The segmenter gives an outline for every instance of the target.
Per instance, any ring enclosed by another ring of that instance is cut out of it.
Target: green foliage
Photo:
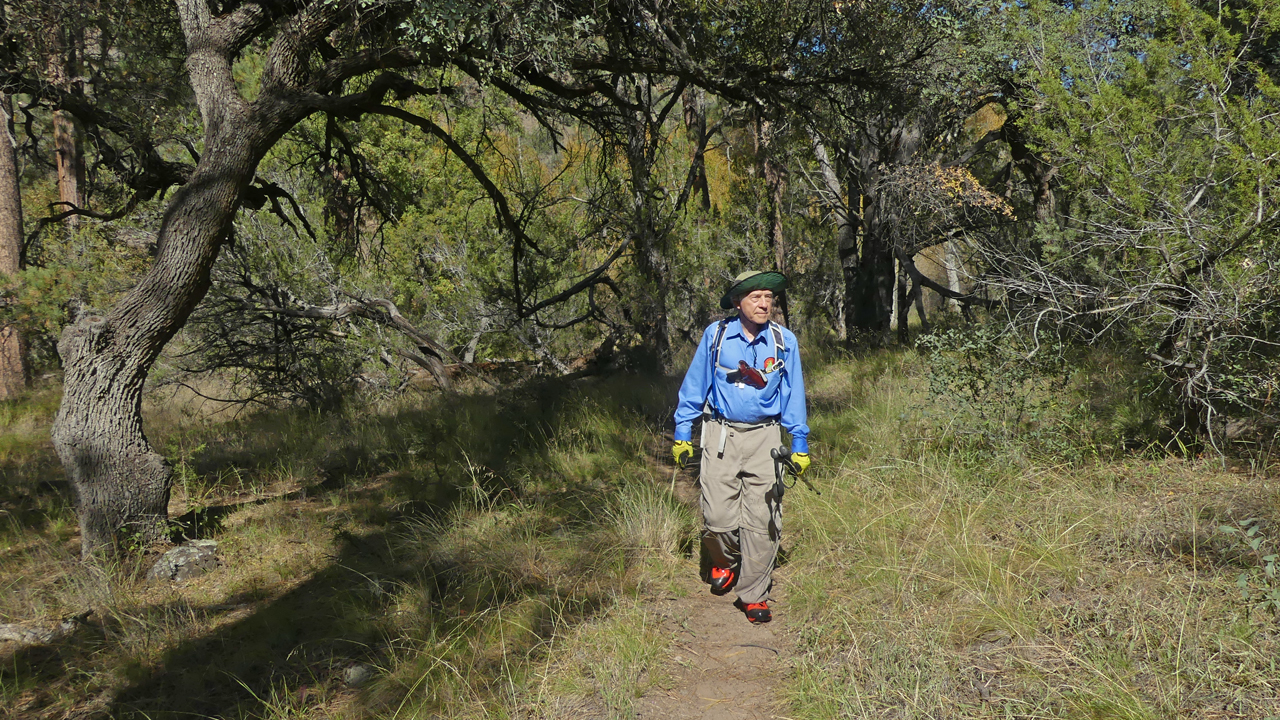
[[[1264,611],[1269,610],[1280,616],[1280,576],[1276,567],[1280,556],[1263,531],[1266,525],[1261,518],[1252,517],[1230,525],[1219,526],[1218,531],[1232,538],[1245,550],[1247,556],[1253,563],[1249,570],[1238,574],[1237,583],[1242,599]]]
[[[0,278],[0,293],[6,300],[2,310],[3,324],[14,324],[27,333],[40,332],[55,334],[66,322],[67,306],[73,297],[79,297],[83,288],[83,278],[73,269],[66,267],[36,267],[22,270],[9,277]]]
[[[1067,364],[1061,347],[1055,347],[1053,338],[1043,337],[1039,346],[1027,346],[1022,338],[1002,332],[998,326],[987,325],[974,327],[948,328],[919,338],[916,344],[926,359],[928,384],[931,396],[921,411],[928,442],[942,448],[951,447],[966,453],[1002,454],[1015,447],[1076,460],[1096,452],[1089,441],[1086,429],[1092,424],[1087,405],[1070,390],[1075,369]]]
[[[1280,359],[1280,337],[1276,333],[1279,206],[1275,190],[1280,186],[1280,97],[1265,58],[1280,29],[1274,6],[1253,1],[1205,9],[1190,3],[1145,3],[1078,6],[1032,5],[1024,12],[1025,90],[1019,94],[1018,126],[1032,138],[1036,151],[1058,168],[1064,202],[1058,222],[1040,227],[1034,242],[991,248],[993,284],[1021,309],[1014,324],[1026,328],[1051,324],[1084,341],[1108,341],[1165,373],[1167,394],[1183,403],[1190,428],[1220,442],[1225,418],[1254,417],[1273,424],[1277,416],[1270,398]]]

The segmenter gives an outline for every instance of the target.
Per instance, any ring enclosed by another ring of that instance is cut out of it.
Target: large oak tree
[[[124,535],[147,541],[164,533],[172,468],[148,443],[141,417],[142,393],[152,364],[209,290],[211,267],[232,236],[235,214],[245,203],[261,204],[281,191],[256,175],[262,159],[291,128],[314,113],[349,122],[369,114],[385,115],[451,144],[444,129],[399,104],[410,96],[447,93],[440,78],[466,76],[475,88],[504,93],[539,119],[568,114],[588,121],[604,107],[630,112],[638,108],[618,90],[641,76],[695,88],[747,105],[803,104],[827,87],[874,84],[893,74],[904,55],[877,51],[895,42],[864,27],[874,16],[919,17],[889,2],[836,7],[824,2],[703,4],[660,1],[491,3],[462,0],[430,4],[393,0],[176,0],[177,19],[185,45],[185,68],[203,129],[203,139],[189,147],[193,166],[158,151],[156,139],[86,98],[16,68],[8,72],[5,85],[77,118],[134,191],[132,203],[173,186],[158,229],[154,260],[141,280],[106,312],[83,311],[63,333],[58,347],[65,370],[63,399],[52,435],[76,496],[86,554],[116,546]],[[535,301],[523,296],[517,272],[526,239],[498,189],[488,186],[500,227],[511,237],[515,310],[521,317],[605,281],[599,272],[587,275],[553,297]],[[235,64],[248,54],[260,59],[261,72],[244,78]],[[129,153],[113,152],[109,138],[117,138]],[[484,186],[483,168],[469,166]]]

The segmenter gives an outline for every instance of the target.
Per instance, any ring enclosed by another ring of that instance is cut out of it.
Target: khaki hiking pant
[[[769,451],[781,445],[781,429],[779,425],[741,426],[715,421],[705,421],[702,427],[701,504],[705,527],[702,542],[713,566],[723,568],[739,566],[735,590],[741,603],[767,602],[772,582],[771,576],[780,544],[782,523],[781,504],[773,495],[774,463]]]

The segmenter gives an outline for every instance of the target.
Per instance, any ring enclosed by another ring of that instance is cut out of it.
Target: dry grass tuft
[[[0,649],[0,716],[43,717],[78,715],[161,718],[458,717],[514,716],[538,706],[562,644],[585,643],[582,627],[602,649],[626,635],[630,668],[658,656],[662,638],[614,625],[612,610],[634,585],[636,561],[649,552],[673,552],[688,523],[643,539],[622,535],[613,508],[626,508],[626,518],[680,516],[665,494],[665,477],[647,475],[669,385],[619,379],[585,387],[535,384],[503,396],[457,396],[448,403],[356,408],[323,417],[298,410],[212,417],[179,408],[150,408],[150,435],[178,469],[171,505],[176,535],[218,539],[221,568],[182,585],[150,585],[143,579],[154,552],[113,568],[80,565],[74,519],[46,436],[57,392],[0,408],[0,422],[13,431],[0,446],[4,519],[0,562],[0,621],[46,623],[92,608],[88,625],[54,646]],[[591,707],[620,707],[615,682],[600,682],[573,697]],[[639,488],[649,478],[665,495],[645,495]],[[644,685],[630,674],[632,691]]]
[[[1274,548],[1280,501],[1274,484],[1221,470],[1221,464],[1130,458],[1064,464],[1013,443],[997,453],[966,454],[954,445],[939,449],[912,437],[918,413],[929,404],[910,353],[853,367],[831,366],[815,376],[816,403],[827,410],[814,418],[815,455],[839,460],[815,466],[823,497],[800,493],[792,504],[793,562],[783,571],[796,612],[806,620],[798,633],[803,652],[789,687],[792,717],[971,718],[975,717],[1096,718],[1270,717],[1280,713],[1273,659],[1280,650],[1275,612],[1243,599],[1236,583],[1243,571],[1252,583],[1268,583],[1251,557],[1217,528],[1247,517],[1266,517],[1267,541]]]
[[[689,555],[697,536],[697,529],[694,509],[675,498],[667,488],[644,478],[626,482],[615,496],[607,515],[624,546],[632,554],[647,554],[670,560]]]
[[[645,612],[645,599],[693,567],[694,510],[673,498],[658,446],[674,383],[620,378],[587,386],[532,385],[503,397],[459,396],[447,403],[358,409],[321,417],[303,412],[261,413],[220,421],[178,412],[160,415],[151,435],[180,469],[171,514],[185,518],[181,533],[217,538],[224,566],[182,586],[152,586],[141,580],[151,556],[112,568],[79,564],[74,520],[45,434],[56,392],[1,408],[0,501],[0,622],[49,622],[93,608],[88,625],[56,646],[0,651],[0,712],[12,717],[439,718],[632,717],[634,699],[662,679],[671,641]],[[794,718],[1223,718],[1280,716],[1274,659],[1280,652],[1275,610],[1263,602],[1280,584],[1267,573],[1267,555],[1280,549],[1280,496],[1272,480],[1222,470],[1221,464],[1103,453],[1088,447],[1064,460],[1014,436],[1005,446],[966,446],[958,419],[943,436],[924,433],[929,368],[912,353],[886,352],[808,364],[817,495],[798,489],[787,495],[786,624],[800,650],[784,689]],[[1256,528],[1257,549],[1221,526]]]

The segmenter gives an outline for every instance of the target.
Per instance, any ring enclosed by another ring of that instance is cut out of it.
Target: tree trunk
[[[326,168],[329,176],[326,180],[325,199],[322,214],[323,219],[330,232],[331,239],[341,247],[343,256],[362,258],[364,248],[360,240],[357,221],[358,216],[354,199],[347,189],[346,182],[350,174],[347,168],[339,164]]]
[[[836,312],[837,336],[842,341],[847,339],[850,323],[848,319],[852,308],[847,290],[853,280],[858,248],[857,227],[849,204],[852,199],[846,198],[843,186],[830,159],[827,149],[816,132],[811,132],[812,145],[823,182],[822,194],[824,203],[834,216],[836,225],[836,249],[842,277],[838,307]],[[858,214],[862,211],[859,205]]]
[[[927,317],[925,305],[923,299],[923,289],[921,284],[918,280],[912,279],[912,283],[910,291],[910,295],[913,300],[920,322],[920,331],[927,334],[930,330],[930,325]]]
[[[1003,129],[1005,138],[1009,145],[1011,158],[1016,166],[1020,169],[1031,188],[1034,201],[1034,213],[1037,224],[1042,224],[1056,219],[1056,200],[1054,190],[1058,168],[1042,159],[1029,148],[1024,137],[1017,131],[1014,123],[1006,123]]]
[[[82,555],[117,549],[123,541],[143,545],[165,534],[171,474],[171,465],[151,448],[143,429],[141,414],[142,395],[148,372],[161,350],[185,322],[210,286],[210,271],[260,159],[279,133],[302,117],[260,97],[253,109],[239,97],[231,77],[230,53],[211,36],[209,10],[203,0],[178,0],[189,50],[187,67],[205,128],[205,150],[189,181],[171,196],[158,233],[156,259],[141,280],[107,314],[84,313],[63,332],[58,347],[64,366],[64,394],[51,437],[73,490],[82,533]]]
[[[786,187],[786,166],[776,158],[777,149],[775,141],[773,123],[765,119],[759,124],[761,164],[761,169],[766,185],[768,200],[768,217],[767,224],[770,244],[773,250],[775,270],[785,275],[788,271],[787,256],[783,228],[783,199]],[[784,293],[779,302],[784,325],[791,326],[787,297]]]
[[[954,240],[948,240],[945,245],[945,263],[948,285],[948,289],[957,294],[961,292],[959,273],[960,263]],[[947,307],[953,312],[959,310],[959,302],[953,298],[946,299]]]
[[[0,92],[0,276],[12,275],[20,269],[23,234],[22,211],[11,96]],[[0,327],[0,399],[12,398],[25,389],[28,379],[23,340],[16,327]]]
[[[54,112],[53,129],[59,197],[62,210],[84,207],[83,191],[84,171],[82,159],[82,146],[79,129],[73,118],[67,113],[59,110]],[[71,215],[64,220],[65,224],[71,227],[77,227],[80,223],[80,215]]]
[[[694,150],[692,161],[693,182],[691,192],[697,196],[701,210],[705,212],[711,209],[708,181],[705,164],[705,150],[707,142],[706,93],[702,88],[691,87],[685,90],[682,97],[682,104],[685,126]]]
[[[117,547],[123,539],[146,544],[164,535],[172,469],[166,460],[152,450],[142,427],[141,402],[148,371],[164,345],[172,338],[208,290],[210,270],[258,160],[245,141],[211,143],[188,184],[174,194],[160,226],[156,261],[141,281],[107,315],[85,314],[63,332],[58,347],[64,366],[64,394],[53,429],[53,441],[73,488],[82,532],[82,551],[86,556],[102,549]]]
[[[640,306],[636,324],[643,344],[652,356],[651,360],[656,369],[665,369],[671,360],[671,349],[668,335],[669,321],[667,309],[667,279],[670,275],[667,261],[659,244],[660,236],[654,225],[653,209],[647,201],[638,199],[634,220],[634,244],[636,248],[636,265],[645,287],[641,288]]]
[[[845,271],[848,310],[846,316],[850,337],[860,333],[869,334],[872,342],[888,341],[896,280],[894,259],[895,239],[888,236],[891,214],[900,210],[889,206],[878,186],[884,167],[908,163],[920,145],[922,134],[912,119],[881,116],[864,129],[851,133],[849,154],[852,167],[850,187],[851,198],[855,192],[862,198],[859,228],[861,239],[860,253],[852,272]]]
[[[867,197],[863,211],[861,252],[851,274],[845,273],[850,282],[846,290],[850,311],[846,317],[851,337],[860,334],[869,335],[873,344],[887,341],[892,312],[896,279],[892,240],[885,235],[881,220],[884,214],[883,197]]]
[[[906,346],[909,341],[909,316],[911,301],[908,291],[910,281],[905,267],[900,264],[897,271],[896,290],[894,304],[894,311],[896,315],[896,327],[899,344]]]
[[[67,111],[57,110],[53,114],[53,133],[59,199],[62,204],[61,210],[84,207],[85,172],[83,158],[82,132],[76,120]],[[54,29],[52,46],[55,55],[49,59],[50,76],[53,83],[62,90],[74,94],[83,94],[83,84],[79,79],[80,55],[83,50],[83,33],[71,30]],[[71,215],[64,222],[69,227],[79,227],[81,216]]]
[[[672,358],[669,336],[669,321],[667,309],[669,266],[665,252],[666,233],[659,228],[657,216],[659,201],[655,196],[652,175],[656,154],[656,143],[660,142],[661,134],[653,125],[649,108],[629,112],[627,127],[627,157],[630,174],[633,203],[631,225],[636,264],[643,285],[639,290],[639,308],[634,323],[653,368],[665,371]],[[645,100],[651,101],[649,89],[645,87],[640,89]]]

